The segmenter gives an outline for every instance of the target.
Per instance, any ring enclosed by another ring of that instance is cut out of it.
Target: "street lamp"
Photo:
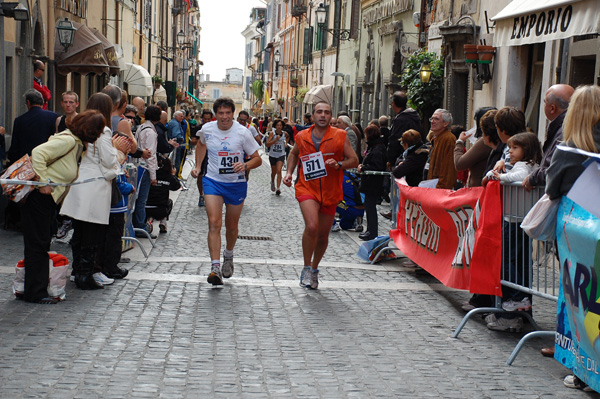
[[[281,59],[281,56],[279,50],[276,50],[274,54],[274,59],[275,63],[279,63]]]
[[[29,20],[29,14],[28,9],[21,4],[17,2],[2,2],[0,5],[0,16],[10,17],[18,21],[25,21]]]
[[[63,20],[59,20],[56,25],[60,45],[63,46],[65,53],[68,49],[73,43],[74,39],[74,35],[76,30],[72,22],[66,18]]]
[[[324,6],[323,3],[320,3],[319,7],[317,8],[315,12],[317,18],[317,22],[320,26],[321,25],[325,24],[325,20],[327,15],[327,10]]]
[[[327,14],[327,10],[321,2],[319,6],[315,11],[318,26],[322,33],[322,35],[325,35],[325,32],[331,33],[333,37],[341,41],[345,41],[350,40],[350,31],[345,29],[329,29],[325,27],[326,23]],[[321,41],[320,64],[320,84],[323,85],[323,67],[324,47]]]
[[[427,63],[423,64],[419,72],[420,79],[422,83],[426,84],[429,83],[431,75],[431,69],[430,64]]]
[[[179,46],[182,46],[184,44],[185,38],[185,33],[182,31],[184,30],[180,30],[178,34],[176,36],[177,42]]]

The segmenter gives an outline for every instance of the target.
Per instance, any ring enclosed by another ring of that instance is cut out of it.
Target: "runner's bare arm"
[[[196,178],[199,176],[201,169],[203,160],[204,160],[206,153],[206,145],[201,142],[201,140],[198,140],[196,146],[196,153],[195,155],[196,159],[196,163],[195,168],[191,171],[192,177]]]
[[[297,145],[296,144],[290,151],[287,162],[287,171],[285,176],[283,182],[286,186],[291,187],[292,183],[292,176],[298,162],[298,157],[299,151]]]
[[[338,165],[338,161],[332,158],[327,159],[326,162],[327,165],[335,169],[346,169],[355,168],[358,164],[358,158],[347,136],[344,143],[344,159],[341,161],[341,165]]]

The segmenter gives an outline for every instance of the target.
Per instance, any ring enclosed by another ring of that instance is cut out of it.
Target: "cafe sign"
[[[569,1],[561,0],[514,0],[498,14],[491,19],[497,23],[494,35],[494,45],[498,47],[530,44],[568,38],[580,35],[592,34],[600,32],[600,0],[573,0]]]
[[[413,9],[414,0],[389,0],[380,3],[363,11],[363,26],[366,28],[374,24],[390,18],[393,16]]]

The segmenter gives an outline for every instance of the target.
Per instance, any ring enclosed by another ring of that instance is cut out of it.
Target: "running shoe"
[[[209,275],[207,279],[207,282],[213,285],[223,285],[223,280],[221,270],[219,265],[213,265],[211,269],[211,273]]]
[[[276,191],[276,189],[274,181],[271,181],[271,191],[274,192]]]
[[[280,188],[277,188],[275,193],[278,197],[281,193]]]
[[[336,222],[332,227],[331,230],[333,232],[339,232],[341,229],[340,224]]]
[[[502,308],[506,311],[512,312],[513,311],[529,311],[532,307],[531,300],[527,297],[526,297],[519,301],[517,301],[509,300],[502,303]]]
[[[306,286],[308,287],[306,288],[316,289],[318,288],[319,282],[318,280],[319,270],[317,269],[313,270],[312,270],[310,278],[310,284]]]
[[[487,323],[487,328],[491,330],[507,332],[521,332],[523,328],[523,319],[520,317],[516,317],[512,319],[502,318],[497,318],[496,322]]]
[[[222,274],[223,278],[230,278],[233,274],[234,270],[233,257],[225,257],[224,255],[224,260],[222,266]]]
[[[65,220],[61,225],[56,234],[56,239],[60,239],[64,238],[72,227],[72,221],[70,220]]]
[[[300,278],[300,285],[301,287],[305,287],[308,285],[309,279],[309,275],[311,272],[311,266],[304,266],[301,273]]]
[[[108,277],[101,272],[93,273],[93,277],[96,282],[97,283],[106,286],[114,283],[114,279]]]

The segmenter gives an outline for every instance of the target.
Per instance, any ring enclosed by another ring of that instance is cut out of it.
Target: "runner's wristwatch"
[[[337,163],[339,167],[339,169],[342,169],[342,163],[343,162],[339,161]]]

